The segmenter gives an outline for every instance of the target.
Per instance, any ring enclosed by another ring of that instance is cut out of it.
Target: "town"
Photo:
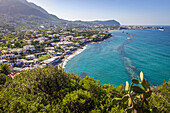
[[[152,27],[132,26],[123,26],[101,25],[93,25],[83,26],[77,25],[72,26],[68,25],[62,26],[61,25],[57,26],[56,25],[52,26],[52,25],[47,27],[43,26],[39,26],[35,29],[29,29],[23,30],[19,29],[19,30],[14,27],[10,25],[5,25],[7,26],[1,26],[0,29],[0,65],[6,64],[6,65],[10,66],[11,70],[10,77],[14,78],[14,76],[23,70],[33,69],[37,67],[44,68],[48,66],[49,64],[58,65],[62,67],[64,61],[68,56],[73,54],[77,51],[83,49],[84,46],[90,43],[102,41],[110,37],[111,37],[111,34],[107,31],[116,30],[163,30],[163,28]]]
[[[6,64],[10,66],[12,74],[10,72],[9,76],[13,78],[17,74],[23,70],[32,69],[37,68],[35,67],[45,68],[48,64],[58,65],[62,66],[62,64],[65,58],[72,54],[73,54],[78,50],[83,49],[84,46],[89,43],[101,41],[110,37],[112,35],[107,31],[111,30],[111,27],[105,27],[97,26],[94,28],[82,28],[84,29],[76,28],[70,29],[52,28],[44,29],[44,26],[41,26],[36,29],[24,30],[12,31],[8,29],[6,29],[0,28],[0,65]],[[114,28],[112,30],[116,29],[118,28]]]

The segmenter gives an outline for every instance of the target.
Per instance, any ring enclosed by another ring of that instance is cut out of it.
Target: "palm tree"
[[[2,64],[2,66],[0,68],[0,72],[6,75],[10,74],[11,70],[10,66],[6,64]]]

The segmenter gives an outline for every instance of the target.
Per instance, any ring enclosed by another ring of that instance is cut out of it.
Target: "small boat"
[[[124,30],[121,32],[124,33]]]
[[[127,38],[129,40],[132,38]]]
[[[159,28],[161,29],[157,29],[161,31],[166,31],[162,28]]]

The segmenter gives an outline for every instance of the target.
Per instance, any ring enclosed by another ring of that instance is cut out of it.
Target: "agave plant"
[[[124,104],[128,103],[128,107],[126,108],[124,112],[131,113],[131,112],[138,113],[143,113],[148,111],[147,108],[144,107],[144,104],[148,105],[148,103],[147,98],[151,96],[152,92],[150,88],[149,82],[145,80],[144,81],[144,76],[142,71],[140,74],[140,77],[141,81],[138,81],[140,80],[134,78],[131,80],[132,82],[130,86],[129,85],[129,84],[126,80],[126,84],[125,91],[128,93],[121,98],[116,98],[116,100],[118,100],[122,102],[122,104]]]

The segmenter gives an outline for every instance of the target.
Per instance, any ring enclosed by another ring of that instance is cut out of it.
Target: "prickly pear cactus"
[[[134,112],[135,113],[140,113],[149,112],[146,107],[148,104],[147,98],[149,98],[151,96],[152,92],[150,88],[149,82],[146,80],[144,80],[144,76],[142,71],[140,74],[140,80],[141,78],[140,82],[139,80],[134,78],[131,80],[132,82],[130,86],[129,85],[129,84],[126,80],[126,84],[125,91],[128,93],[121,98],[117,98],[117,100],[121,101],[122,104],[126,104],[129,106],[125,109],[125,113],[127,112],[128,113]],[[145,104],[145,108],[144,106]]]

